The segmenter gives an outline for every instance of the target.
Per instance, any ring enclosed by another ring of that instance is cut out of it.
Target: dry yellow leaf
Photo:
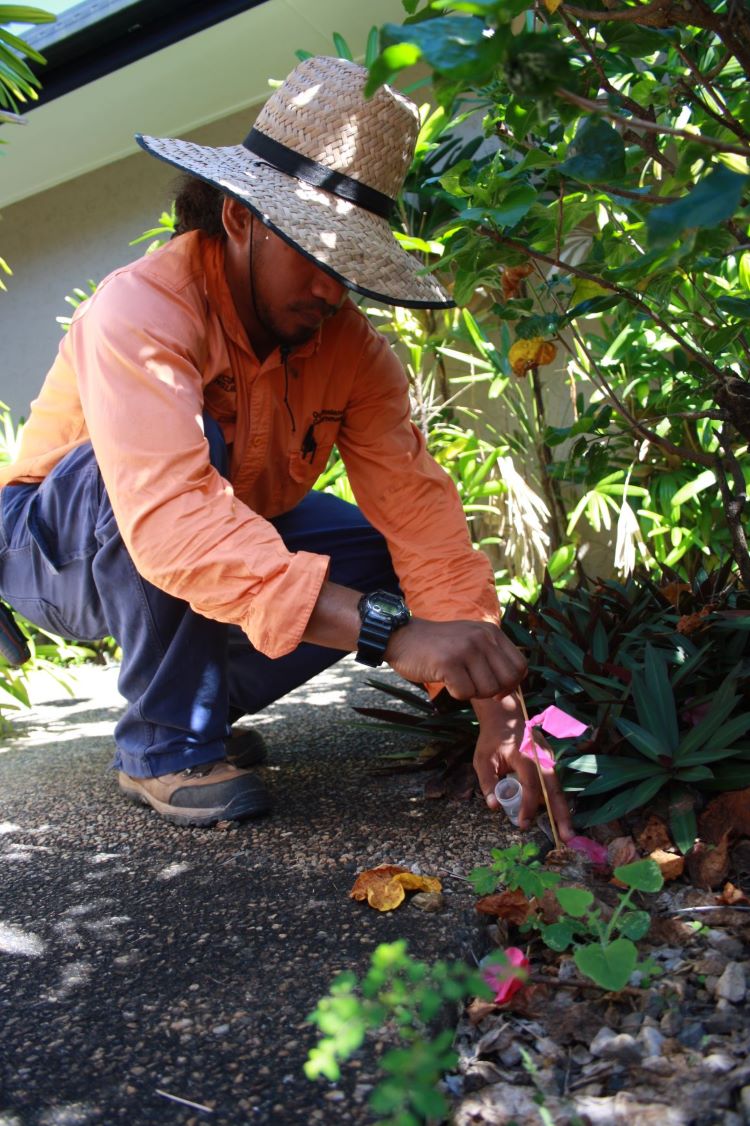
[[[664,879],[666,881],[678,878],[682,875],[684,869],[685,861],[683,856],[670,853],[660,848],[651,851],[649,858],[657,863]]]
[[[436,893],[442,891],[442,884],[438,878],[426,876],[420,876],[408,871],[397,874],[393,877],[393,881],[399,883],[405,890],[420,891]]]
[[[557,354],[556,346],[552,342],[539,338],[519,339],[511,346],[508,356],[511,367],[515,375],[521,377],[527,374],[531,369],[551,363]]]
[[[544,4],[546,8],[550,13],[554,13],[558,8],[562,2],[562,0],[544,0]]]
[[[364,871],[359,874],[349,894],[353,899],[362,900],[367,899],[368,904],[377,910],[384,911],[394,910],[404,899],[406,890],[422,891],[436,893],[442,890],[441,882],[437,878],[419,876],[402,867],[393,865],[382,865],[376,868]]]

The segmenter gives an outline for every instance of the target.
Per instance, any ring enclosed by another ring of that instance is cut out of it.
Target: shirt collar
[[[222,239],[203,235],[201,248],[205,270],[206,284],[206,294],[209,305],[219,318],[225,333],[257,363],[257,357],[238,314],[227,282],[225,270],[225,245]],[[315,353],[321,344],[322,325],[309,340],[293,349],[287,359],[305,358]],[[283,363],[278,345],[264,363],[273,362],[273,366]]]

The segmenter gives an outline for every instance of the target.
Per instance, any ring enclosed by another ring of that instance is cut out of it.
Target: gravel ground
[[[425,801],[418,775],[373,776],[376,758],[404,745],[405,737],[356,726],[352,705],[384,702],[366,683],[367,674],[349,658],[255,719],[271,752],[263,772],[276,797],[272,817],[222,830],[182,830],[121,799],[109,766],[112,728],[120,708],[115,667],[78,670],[72,699],[46,677],[33,682],[34,705],[0,741],[0,1126],[77,1126],[89,1123],[117,1124],[371,1123],[366,1097],[375,1079],[379,1042],[371,1041],[345,1068],[341,1083],[309,1082],[301,1070],[316,1032],[304,1019],[342,968],[364,973],[376,944],[406,937],[411,952],[423,959],[480,957],[495,946],[525,941],[498,925],[478,922],[474,895],[461,876],[519,838],[517,831],[478,802]],[[453,1126],[748,1126],[750,1122],[750,914],[724,908],[687,918],[674,913],[686,905],[717,903],[715,896],[681,881],[668,885],[650,907],[656,917],[643,952],[659,961],[665,973],[645,990],[632,983],[620,996],[603,994],[578,976],[571,958],[532,947],[533,982],[507,1007],[457,1025],[459,1064],[444,1086],[453,1099]],[[408,904],[382,915],[347,895],[359,871],[386,862],[443,879],[444,909],[429,915]],[[736,844],[731,875],[747,890],[750,883],[750,840]],[[585,873],[571,871],[566,882],[589,884]]]
[[[472,895],[464,882],[446,877],[444,911],[428,915],[408,905],[383,915],[347,898],[357,871],[387,861],[432,874],[464,873],[506,842],[507,826],[478,803],[424,802],[419,781],[411,776],[373,777],[368,770],[392,737],[351,725],[351,705],[381,699],[365,682],[367,672],[348,659],[256,718],[271,752],[264,775],[274,791],[277,811],[269,818],[225,831],[178,829],[120,798],[110,766],[111,730],[120,706],[114,667],[78,670],[72,699],[48,679],[35,682],[33,712],[21,713],[0,744],[0,1004],[0,1126],[77,1126],[84,1123],[325,1123],[370,1122],[365,1103],[376,1047],[370,1044],[347,1068],[340,1085],[307,1081],[301,1069],[316,1033],[304,1019],[342,968],[363,972],[377,943],[404,937],[419,958],[468,957],[476,935]],[[200,1104],[208,1110],[194,1110],[158,1092]]]

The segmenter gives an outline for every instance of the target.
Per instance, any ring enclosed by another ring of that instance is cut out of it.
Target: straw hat
[[[364,97],[367,69],[340,58],[314,57],[301,62],[263,106],[250,133],[242,144],[228,147],[204,147],[183,140],[136,135],[137,142],[149,153],[211,184],[248,206],[267,226],[349,288],[389,304],[411,307],[445,307],[453,304],[446,292],[414,257],[401,250],[389,227],[389,216],[412,160],[419,123],[416,105],[388,86],[381,86],[371,100]]]

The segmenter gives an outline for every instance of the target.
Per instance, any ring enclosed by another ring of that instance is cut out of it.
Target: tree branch
[[[637,128],[658,134],[681,137],[721,152],[728,152],[750,158],[750,147],[735,145],[691,130],[678,129],[642,118],[629,118],[610,110],[600,102],[585,98],[559,86],[554,93],[562,100],[583,109],[596,113],[629,129]]]
[[[535,259],[560,268],[572,275],[593,282],[602,288],[617,294],[656,323],[698,363],[716,379],[721,382],[725,379],[725,373],[719,368],[704,354],[690,344],[647,304],[642,296],[570,264],[564,262],[559,258],[548,255],[486,227],[479,227],[480,232],[494,241],[507,246]]]
[[[747,502],[745,479],[740,466],[733,452],[729,447],[728,427],[722,429],[721,439],[725,454],[716,456],[715,467],[724,507],[726,521],[729,528],[733,546],[733,553],[738,565],[745,589],[750,590],[750,554],[746,537],[741,518]],[[725,467],[725,462],[728,467],[737,491],[733,494],[730,488]]]

